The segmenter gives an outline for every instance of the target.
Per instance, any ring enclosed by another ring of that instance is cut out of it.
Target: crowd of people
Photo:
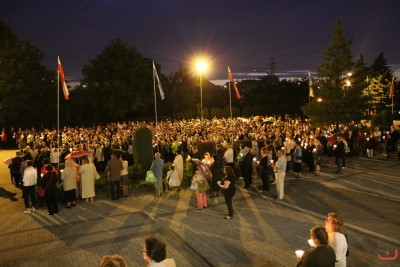
[[[89,127],[62,128],[57,136],[57,130],[39,129],[2,131],[1,147],[18,148],[17,156],[8,160],[12,182],[23,191],[25,213],[36,212],[38,202],[34,193],[37,184],[46,190],[44,198],[50,216],[59,212],[56,193],[59,188],[59,180],[63,185],[65,207],[69,209],[75,207],[77,198],[81,198],[88,202],[94,201],[96,195],[94,184],[100,173],[107,173],[112,201],[128,195],[128,165],[134,164],[132,140],[137,127],[149,127],[154,134],[153,147],[155,157],[151,169],[156,177],[155,194],[161,197],[167,189],[174,195],[179,194],[184,177],[185,164],[192,164],[192,171],[189,178],[197,199],[197,211],[208,207],[208,198],[218,197],[222,194],[225,200],[228,212],[223,218],[230,219],[234,217],[232,201],[236,191],[236,179],[243,179],[245,190],[253,186],[253,179],[261,178],[262,184],[259,192],[269,192],[272,184],[276,184],[276,199],[280,200],[284,199],[284,178],[289,170],[299,177],[306,167],[317,176],[321,174],[321,158],[323,154],[334,157],[337,167],[335,173],[339,174],[343,172],[348,159],[354,156],[372,158],[384,153],[389,161],[399,149],[399,132],[394,126],[382,132],[378,127],[368,130],[353,124],[343,127],[312,127],[307,121],[297,117],[283,116],[262,117],[258,116],[250,118],[199,120],[164,121],[156,124],[143,122],[113,123]],[[343,237],[338,233],[343,222],[340,216],[331,213],[325,224],[326,233],[319,228],[311,228],[311,236],[317,247],[331,245],[336,254],[336,262],[343,260],[335,249],[336,244],[344,244]],[[299,266],[304,266],[313,253],[305,253],[299,261]],[[77,159],[70,157],[74,151],[88,151],[87,155],[82,156]],[[164,178],[164,162],[171,162],[170,170]],[[59,178],[57,168],[60,163],[64,163],[64,168]],[[330,249],[324,249],[326,255],[331,254]],[[147,260],[152,256],[146,253]]]
[[[277,184],[277,199],[284,199],[284,181],[286,173],[290,168],[298,177],[305,167],[316,175],[321,173],[321,155],[335,156],[338,174],[343,172],[347,158],[358,155],[373,158],[378,153],[384,153],[389,161],[394,153],[399,151],[399,132],[394,126],[382,132],[378,127],[370,130],[361,128],[356,123],[337,128],[333,125],[326,127],[313,127],[305,120],[300,117],[280,116],[237,118],[230,119],[163,121],[156,124],[143,122],[112,123],[90,127],[63,127],[60,131],[47,129],[2,130],[1,139],[1,146],[18,148],[17,156],[12,159],[9,165],[12,183],[24,189],[24,197],[31,196],[34,183],[32,169],[38,170],[37,179],[43,187],[48,186],[49,196],[58,183],[45,183],[46,166],[50,164],[54,173],[59,163],[65,163],[64,173],[60,177],[64,185],[66,208],[74,207],[76,199],[80,197],[91,202],[95,198],[94,182],[100,173],[107,172],[110,184],[111,197],[113,200],[128,196],[128,166],[134,162],[132,140],[137,127],[149,127],[154,134],[153,145],[155,159],[151,168],[157,178],[155,193],[160,197],[164,192],[164,179],[171,187],[173,194],[178,194],[184,177],[183,170],[185,161],[192,162],[196,159],[203,162],[211,173],[204,184],[208,188],[204,190],[201,176],[205,174],[194,175],[198,167],[195,163],[192,169],[193,183],[197,183],[198,211],[207,207],[207,194],[211,197],[219,196],[222,192],[226,199],[229,213],[225,218],[233,216],[230,205],[233,191],[226,185],[240,177],[244,179],[244,188],[248,190],[253,184],[253,179],[260,177],[262,181],[261,191],[268,192],[271,184]],[[87,157],[78,158],[78,163],[73,159],[67,159],[69,154],[74,151],[88,151]],[[172,162],[171,171],[164,177],[164,162]],[[33,198],[30,211],[34,210],[36,202]],[[53,209],[49,209],[49,214],[57,212],[55,204]],[[225,167],[232,168],[234,179],[230,176],[232,172]],[[227,198],[224,190],[231,192]]]

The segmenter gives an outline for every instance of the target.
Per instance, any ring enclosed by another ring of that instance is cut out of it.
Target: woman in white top
[[[82,164],[80,167],[78,172],[81,178],[80,181],[81,181],[82,191],[82,199],[85,199],[86,202],[91,202],[94,200],[95,194],[95,185],[94,183],[96,178],[97,172],[95,167],[94,164],[89,161],[88,157],[84,157],[82,160]]]
[[[128,197],[129,178],[128,171],[128,165],[129,165],[127,160],[121,158],[123,168],[121,171],[121,182],[123,193],[123,197]]]
[[[172,191],[170,195],[174,195],[178,194],[178,190],[180,185],[181,185],[181,181],[177,170],[176,169],[174,165],[172,165],[171,164],[170,169],[167,174],[167,178],[166,180],[168,184],[169,188],[170,186]]]
[[[328,213],[328,217],[325,221],[325,228],[328,233],[328,244],[334,249],[336,256],[336,260],[335,267],[346,267],[346,256],[348,248],[348,244],[344,232],[343,219],[339,214],[335,213]]]
[[[166,259],[166,246],[164,242],[164,241],[159,238],[155,237],[148,237],[145,241],[145,247],[143,250],[143,256],[144,260],[146,260],[148,264],[147,266],[150,267],[176,267],[176,263],[175,263],[174,259],[168,258],[170,259]]]

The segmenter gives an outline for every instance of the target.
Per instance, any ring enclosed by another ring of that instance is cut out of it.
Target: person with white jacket
[[[325,228],[328,234],[328,244],[334,249],[336,256],[336,260],[335,267],[346,267],[346,259],[348,248],[347,238],[344,233],[343,219],[339,214],[335,213],[328,213],[328,217],[325,221]]]
[[[33,212],[37,209],[35,209],[36,203],[35,194],[35,190],[37,182],[37,171],[33,166],[33,162],[29,159],[26,163],[28,167],[25,169],[22,181],[23,183],[23,194],[24,202],[26,209],[23,213],[28,213]],[[30,209],[29,196],[30,198],[32,203],[32,207]]]

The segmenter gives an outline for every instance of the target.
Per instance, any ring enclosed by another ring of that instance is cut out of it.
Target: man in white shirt
[[[58,148],[54,148],[53,152],[50,153],[50,161],[52,165],[53,165],[56,169],[59,163],[61,153],[60,152]]]
[[[234,152],[231,144],[227,144],[227,150],[225,152],[223,157],[225,162],[227,163],[225,164],[233,168],[234,170]]]
[[[278,195],[277,198],[281,201],[284,197],[284,179],[286,174],[286,170],[287,162],[284,154],[284,150],[280,149],[279,151],[278,149],[278,158],[277,162],[273,164],[275,174],[276,182],[276,186]]]
[[[33,166],[33,162],[29,159],[26,163],[28,167],[25,169],[22,181],[23,183],[23,194],[24,202],[26,209],[23,213],[28,213],[33,212],[37,209],[35,209],[36,204],[35,193],[35,189],[37,182],[37,171]],[[32,206],[32,208],[30,208],[29,197],[31,198]]]
[[[176,150],[176,155],[173,162],[173,167],[174,165],[175,170],[178,175],[180,181],[183,181],[183,173],[184,167],[183,162],[183,158],[181,154],[181,150],[179,149]]]

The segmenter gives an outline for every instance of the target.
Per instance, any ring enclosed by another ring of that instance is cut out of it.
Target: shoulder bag
[[[41,188],[39,191],[39,193],[38,193],[40,197],[44,197],[45,196],[45,192],[51,181],[53,176],[53,172],[51,172],[51,178],[47,184],[45,188]]]
[[[156,183],[157,181],[157,179],[152,170],[149,170],[148,172],[147,170],[145,182],[150,183]]]

